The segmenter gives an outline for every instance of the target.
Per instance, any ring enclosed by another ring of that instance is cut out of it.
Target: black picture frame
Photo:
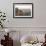
[[[33,18],[33,3],[13,3],[13,18]],[[19,10],[20,10],[20,11]],[[19,12],[18,12],[19,11]]]

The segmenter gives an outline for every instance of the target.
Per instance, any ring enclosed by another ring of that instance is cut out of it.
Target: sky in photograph
[[[32,9],[32,5],[26,5],[28,4],[24,5],[21,5],[17,4],[16,3],[15,8],[22,9]]]

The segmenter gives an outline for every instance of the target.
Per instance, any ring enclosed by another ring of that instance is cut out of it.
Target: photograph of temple
[[[23,9],[15,8],[15,12],[16,16],[30,16],[31,14],[31,10],[29,9]]]
[[[31,3],[27,4],[29,3],[26,4],[26,3],[21,4],[23,3],[14,3],[13,6],[13,15],[14,13],[13,17],[32,17],[33,16],[32,12],[33,14],[33,4]]]

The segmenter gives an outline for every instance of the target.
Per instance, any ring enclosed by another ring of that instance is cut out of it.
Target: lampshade
[[[10,32],[10,29],[5,29],[5,32],[8,33]]]

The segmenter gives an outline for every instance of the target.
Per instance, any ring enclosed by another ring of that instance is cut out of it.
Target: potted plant
[[[5,13],[0,11],[0,24],[1,28],[3,28],[3,24],[6,19],[6,17]]]

